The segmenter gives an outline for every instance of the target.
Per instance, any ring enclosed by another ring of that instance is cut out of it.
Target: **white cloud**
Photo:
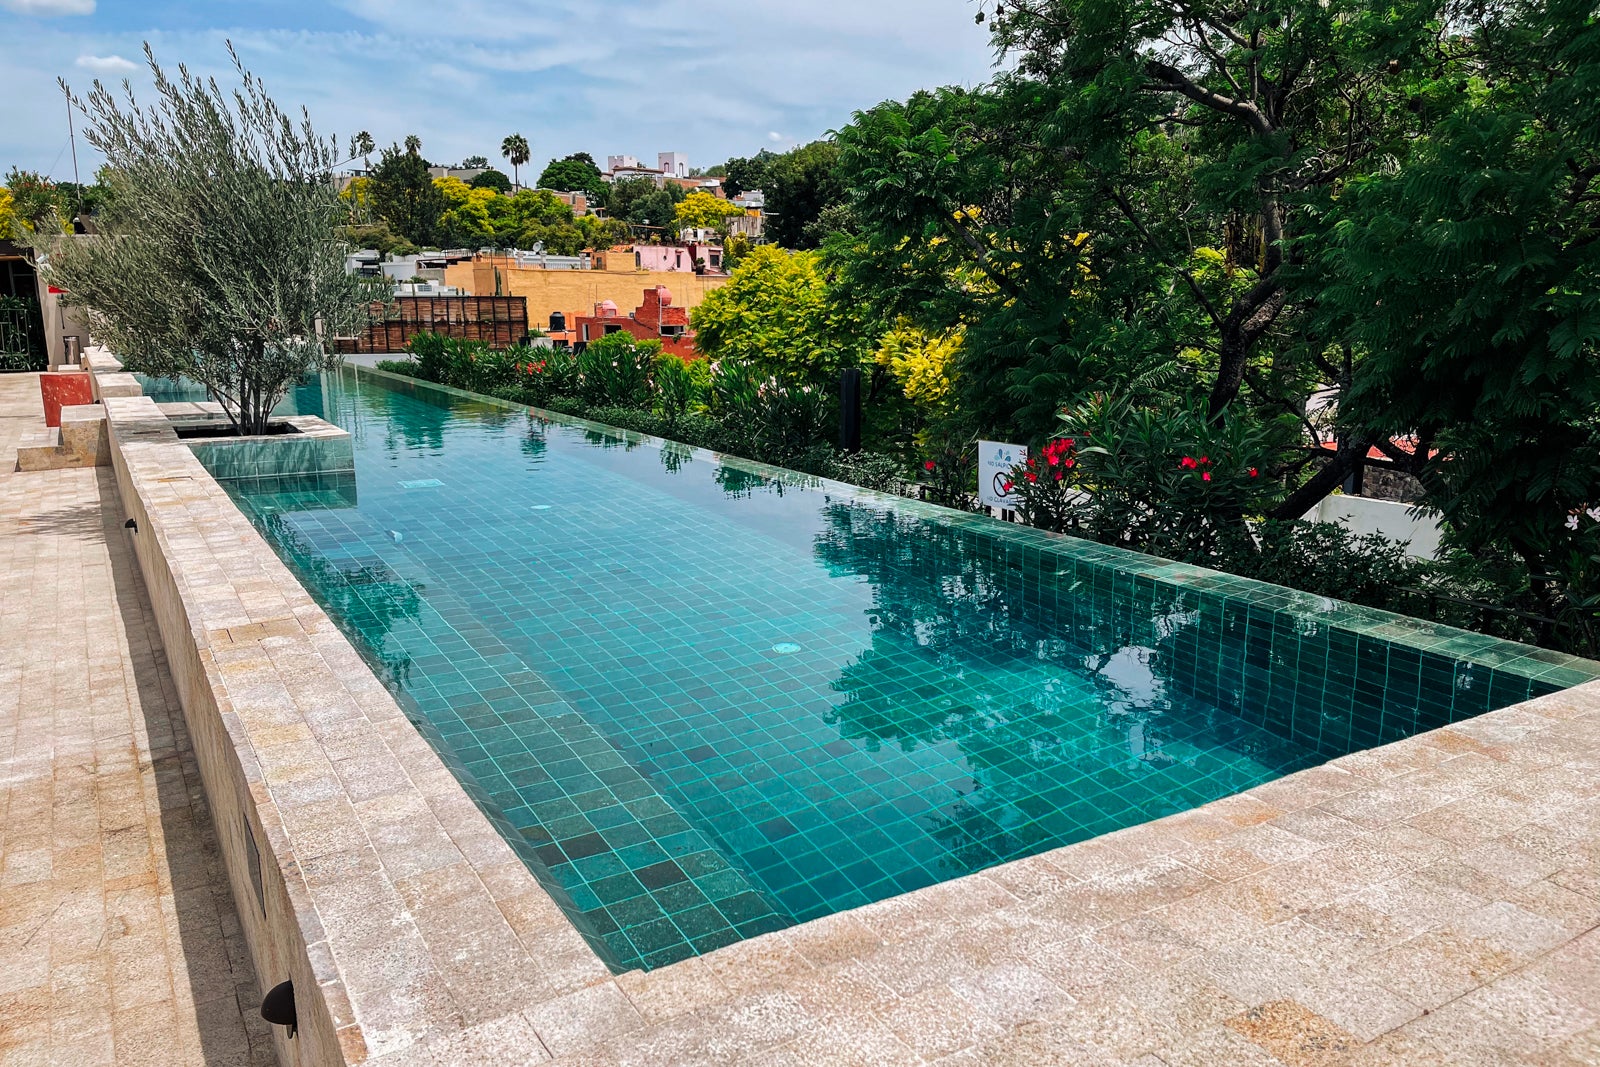
[[[278,103],[295,110],[306,104],[319,131],[343,138],[365,128],[384,146],[416,132],[429,159],[448,163],[478,153],[500,162],[498,147],[504,135],[519,130],[533,143],[533,169],[570,152],[627,153],[651,160],[658,151],[683,151],[697,167],[815,139],[850,122],[852,112],[927,86],[977,83],[993,74],[988,35],[971,21],[970,0],[811,0],[803,4],[750,3],[746,0],[452,0],[445,18],[440,7],[379,0],[274,0],[275,23],[302,28],[239,27],[209,5],[149,5],[147,17],[120,18],[88,40],[58,23],[16,21],[0,28],[12,66],[0,102],[0,173],[11,164],[42,170],[65,165],[66,136],[53,101],[57,74],[90,74],[77,58],[134,57],[147,39],[169,72],[182,61],[196,74],[234,83],[222,42],[229,37]]]
[[[139,69],[139,65],[119,55],[106,56],[80,55],[75,61],[75,65],[101,75],[116,75],[129,73]]]
[[[46,17],[90,15],[94,13],[96,8],[96,0],[0,0],[0,7],[22,14]]]
[[[767,136],[770,141],[777,142],[781,142],[785,140],[785,136],[780,133],[775,131],[770,131]]]

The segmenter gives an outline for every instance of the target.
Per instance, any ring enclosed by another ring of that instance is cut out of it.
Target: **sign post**
[[[1011,472],[1017,465],[1025,463],[1028,457],[1028,448],[1020,445],[980,440],[978,458],[978,494],[980,503],[1005,512],[1016,510],[1020,504],[1020,500],[1014,491],[1006,492],[1005,485],[1011,478]]]

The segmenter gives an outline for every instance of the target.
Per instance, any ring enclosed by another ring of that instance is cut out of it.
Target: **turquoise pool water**
[[[1337,755],[1588,679],[1579,662],[1182,566],[655,443],[381,375],[347,370],[322,382],[322,414],[353,433],[356,475],[231,479],[229,492],[384,678],[485,811],[613,967],[658,966],[726,943],[1196,806]]]

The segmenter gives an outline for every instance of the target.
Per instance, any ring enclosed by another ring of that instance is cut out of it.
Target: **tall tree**
[[[766,227],[769,238],[784,247],[799,249],[817,248],[821,237],[815,225],[826,210],[842,203],[847,192],[838,171],[839,147],[831,141],[819,141],[795,149],[770,161],[764,180],[765,212],[770,216]]]
[[[1342,416],[1353,429],[1375,439],[1412,435],[1420,441],[1413,462],[1455,540],[1477,554],[1505,544],[1524,560],[1547,615],[1600,595],[1600,523],[1587,511],[1600,503],[1600,223],[1600,20],[1585,0],[1515,0],[1496,6],[1472,32],[1470,62],[1420,99],[1419,107],[1439,115],[1406,167],[1376,172],[1352,184],[1330,209],[1333,236],[1305,277],[1305,298],[1315,297],[1324,328],[1362,357]]]
[[[331,174],[341,157],[336,140],[319,138],[304,111],[298,121],[282,111],[229,49],[241,84],[231,93],[180,68],[178,81],[171,81],[145,46],[157,102],[139,107],[129,93],[121,101],[97,81],[86,98],[70,98],[87,119],[84,138],[104,155],[116,191],[101,216],[96,240],[43,239],[49,281],[66,289],[69,301],[87,308],[97,331],[130,368],[161,376],[185,375],[203,384],[242,434],[263,433],[271,411],[293,381],[309,370],[334,364],[333,339],[364,326],[370,303],[382,290],[344,270],[345,245],[334,238],[345,213]]]
[[[520,186],[520,166],[530,160],[530,147],[526,138],[518,132],[504,138],[501,145],[502,155],[510,162],[514,169],[513,181],[515,185]]]
[[[372,134],[366,130],[362,130],[352,137],[350,151],[352,158],[357,157],[362,158],[364,170],[370,170],[370,156],[377,148]]]
[[[746,158],[732,158],[724,166],[712,169],[722,171],[724,190],[728,196],[733,197],[749,190],[764,189],[767,182],[771,163],[778,158],[777,154],[764,148],[754,156]]]
[[[440,219],[448,206],[441,192],[433,182],[426,162],[417,153],[392,145],[383,151],[371,177],[370,195],[372,211],[387,222],[395,233],[421,247],[438,246]]]
[[[562,159],[552,159],[540,175],[537,184],[538,188],[566,192],[581,191],[592,201],[598,203],[604,200],[607,187],[597,166],[582,152]]]

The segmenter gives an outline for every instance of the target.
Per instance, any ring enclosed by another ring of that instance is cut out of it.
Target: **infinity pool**
[[[613,968],[656,967],[730,942],[1177,812],[1348,752],[1589,679],[1582,661],[908,501],[887,498],[378,374],[346,370],[321,382],[326,417],[353,433],[356,471],[296,478],[230,478],[228,491],[373,665],[508,840]]]

